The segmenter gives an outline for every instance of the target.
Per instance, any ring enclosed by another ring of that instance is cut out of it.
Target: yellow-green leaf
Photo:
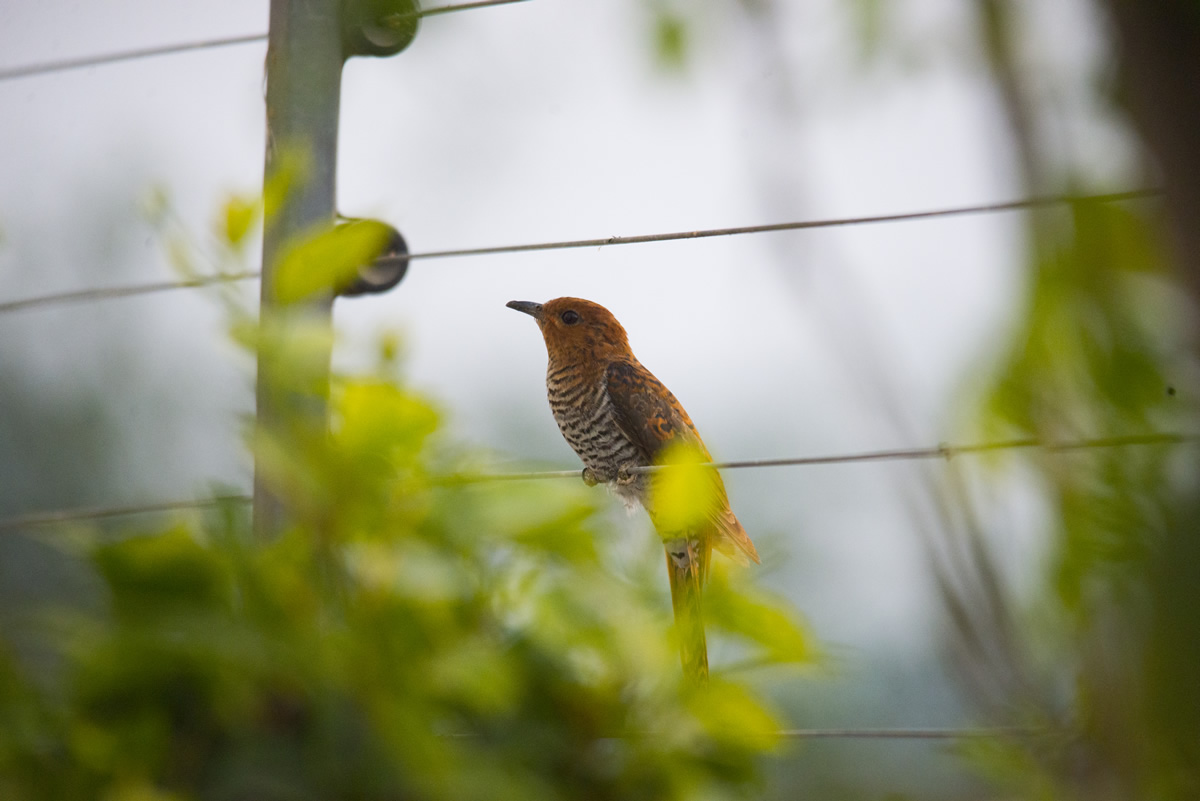
[[[239,197],[232,197],[225,203],[224,214],[223,234],[226,241],[233,246],[241,244],[249,232],[257,217],[259,206],[257,201]]]
[[[277,268],[275,279],[276,298],[283,303],[294,303],[321,293],[330,293],[349,284],[357,274],[360,267],[371,262],[383,251],[389,240],[389,229],[383,224],[369,220],[360,220],[325,230],[293,246],[286,252]]]
[[[683,532],[705,525],[719,500],[719,492],[716,472],[710,467],[704,466],[708,459],[695,445],[680,443],[667,448],[658,462],[665,468],[652,474],[650,484],[650,500],[649,509],[659,532]]]

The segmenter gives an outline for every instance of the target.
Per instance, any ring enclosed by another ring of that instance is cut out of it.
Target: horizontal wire
[[[708,238],[727,236],[909,221],[965,215],[1023,210],[1045,206],[1087,202],[1109,203],[1151,198],[1162,195],[1160,188],[1143,189],[1083,196],[1067,195],[1040,196],[1011,201],[955,207],[924,211],[755,225],[628,236],[613,236],[598,238],[461,249],[419,252],[405,256],[393,256],[377,260],[382,264],[392,264],[407,260],[443,258],[596,247]]]
[[[228,37],[155,47],[122,51],[101,55],[68,59],[0,70],[0,81],[29,77],[74,69],[90,67],[165,55],[230,46],[267,40],[267,34],[249,34],[240,36]]]
[[[72,291],[33,297],[12,301],[0,302],[0,314],[45,306],[119,298],[183,289],[200,287],[259,278],[261,273],[255,271],[212,275],[171,281],[163,281],[123,286]]]
[[[111,518],[153,513],[194,510],[218,506],[228,503],[237,503],[250,502],[253,498],[248,495],[227,495],[204,499],[166,502],[145,505],[68,510],[28,514],[0,521],[0,531],[46,526],[54,524]]]
[[[978,728],[940,728],[924,729],[920,728],[804,729],[781,729],[768,733],[785,740],[962,740],[980,737],[1025,737],[1049,733],[1054,729],[1018,727],[1006,727]],[[606,740],[639,740],[662,735],[657,731],[631,731],[624,733],[601,737]],[[473,740],[480,735],[467,731],[441,735],[453,740]]]
[[[41,63],[0,70],[0,81],[22,78],[69,70],[199,50],[217,48],[248,43],[268,41],[268,33],[259,33],[148,48],[127,50],[108,54]],[[474,2],[442,6],[421,10],[416,16],[426,17],[461,11],[521,2],[527,0],[481,0]],[[412,16],[411,13],[399,13],[396,17]]]
[[[581,478],[581,468],[571,470],[512,472],[477,474],[465,474],[450,476],[443,479],[442,483],[449,485],[471,483],[478,483],[502,481],[512,481],[569,478]]]
[[[793,457],[702,463],[695,466],[727,469],[820,465],[861,462],[900,460],[951,459],[957,456],[996,451],[1038,448],[1051,452],[1066,452],[1082,450],[1161,444],[1181,444],[1187,442],[1200,442],[1200,435],[1169,433],[1153,433],[1141,435],[1117,436],[1065,442],[1047,442],[1030,438],[961,445],[944,444],[931,447],[872,451],[850,454],[842,454],[808,457]],[[504,480],[531,480],[581,477],[581,470],[561,470],[554,471],[499,473],[457,476],[447,480],[451,483],[474,483]],[[651,473],[665,469],[663,465],[632,467],[629,472],[637,474]]]
[[[457,4],[440,6],[427,9],[422,9],[419,13],[419,17],[428,17],[455,12],[510,4],[527,0],[479,0],[476,2],[469,2]]]
[[[1065,195],[1029,198],[1015,201],[957,207],[934,210],[859,217],[787,222],[773,224],[640,235],[556,241],[515,245],[419,252],[402,256],[384,257],[375,261],[378,266],[385,267],[416,260],[583,248],[671,241],[772,232],[801,230],[910,221],[977,214],[1015,211],[1051,205],[1084,202],[1117,202],[1155,197],[1162,193],[1157,188],[1084,196]],[[110,288],[73,291],[0,302],[0,314],[64,303],[80,302],[132,296],[220,283],[262,278],[258,270],[170,282],[164,281]]]
[[[888,450],[829,456],[747,460],[709,463],[716,469],[728,469],[846,463],[872,461],[933,459],[938,458],[949,460],[957,456],[1004,450],[1038,448],[1051,452],[1065,452],[1078,450],[1158,444],[1176,444],[1200,440],[1200,435],[1188,435],[1172,433],[1156,433],[1152,434],[1119,436],[1057,443],[1028,438],[954,446],[946,444],[924,448]],[[649,473],[661,470],[663,466],[634,467],[630,472]]]
[[[768,734],[785,739],[896,739],[947,740],[979,738],[1026,737],[1053,731],[1049,729],[1015,727],[991,727],[987,728],[873,728],[787,729],[774,731]],[[602,737],[603,739],[622,740],[652,738],[662,736],[656,731],[640,731]],[[478,734],[465,732],[442,735],[452,739],[475,739]]]
[[[1200,435],[1169,433],[1119,436],[1052,443],[1029,438],[955,446],[945,445],[915,449],[887,450],[825,456],[716,462],[698,465],[722,469],[798,466],[859,462],[940,458],[949,460],[957,456],[1005,450],[1040,448],[1052,453],[1060,453],[1093,449],[1200,442]],[[163,512],[205,508],[228,503],[250,503],[251,495],[227,495],[214,498],[190,501],[176,501],[146,505],[33,513],[0,521],[0,531],[37,527],[61,523]],[[560,470],[555,471],[467,474],[444,477],[437,483],[448,486],[499,481],[581,478],[581,470]],[[661,470],[663,466],[636,467],[630,472],[645,473]]]
[[[785,739],[901,739],[942,740],[1028,736],[1040,733],[1046,730],[1017,727],[993,727],[991,728],[853,728],[831,729],[794,729],[778,731],[777,735]]]

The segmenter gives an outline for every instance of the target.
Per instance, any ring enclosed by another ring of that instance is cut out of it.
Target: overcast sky
[[[1020,191],[997,102],[967,44],[972,23],[954,0],[912,0],[896,18],[896,51],[882,68],[863,67],[844,1],[779,2],[779,17],[758,22],[733,3],[704,3],[686,71],[663,70],[654,57],[645,5],[631,0],[532,0],[516,5],[427,19],[411,48],[390,60],[356,59],[345,68],[337,190],[342,214],[377,217],[398,226],[414,251],[913,211],[1013,199]],[[375,338],[385,328],[404,335],[411,379],[440,402],[458,435],[507,459],[577,464],[554,427],[544,396],[545,350],[532,321],[505,308],[505,302],[577,295],[607,305],[626,326],[636,355],[682,399],[717,458],[740,459],[930,445],[964,435],[969,419],[959,393],[996,356],[1020,293],[1024,244],[1017,215],[998,215],[647,245],[417,262],[392,294],[337,303],[338,365],[366,364]],[[0,299],[171,277],[162,239],[143,218],[147,197],[164,190],[183,228],[203,243],[227,195],[258,191],[262,174],[264,44],[250,44],[0,82]],[[107,390],[125,417],[123,502],[189,497],[215,481],[245,486],[250,469],[239,440],[241,417],[251,409],[251,366],[228,344],[219,305],[201,290],[11,314],[0,319],[0,357],[23,369],[48,395],[83,384]],[[730,472],[732,502],[749,531],[777,563],[771,581],[786,588],[824,636],[863,649],[930,635],[938,626],[901,485],[911,465],[895,464]],[[266,30],[267,2],[0,0],[0,67]],[[1089,58],[1094,46],[1077,18],[1055,11],[1040,34],[1066,64]],[[1102,137],[1084,142],[1093,155],[1120,157],[1119,143]]]

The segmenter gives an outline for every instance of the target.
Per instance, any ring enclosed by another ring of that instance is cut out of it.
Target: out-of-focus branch
[[[979,18],[980,36],[995,83],[1003,111],[1009,123],[1024,186],[1032,189],[1041,185],[1043,178],[1043,164],[1036,144],[1032,106],[1018,70],[1016,47],[1013,35],[1015,22],[1011,3],[1006,0],[977,0]]]
[[[1173,238],[1175,265],[1196,303],[1200,303],[1200,3],[1195,0],[1101,0],[1110,13],[1119,52],[1119,81],[1134,124],[1156,159],[1166,194],[1166,211]],[[1200,495],[1195,488],[1171,510],[1145,583],[1151,590],[1147,649],[1143,666],[1145,674],[1152,763],[1163,779],[1157,792],[1164,798],[1195,798],[1200,790],[1200,688],[1195,679],[1200,670],[1200,641],[1197,637],[1195,611],[1200,600],[1200,539],[1195,536],[1200,513]],[[1192,342],[1194,351],[1200,352],[1200,342]]]
[[[1157,160],[1167,195],[1168,212],[1175,240],[1175,258],[1195,297],[1200,300],[1200,4],[1193,0],[1101,0],[1110,13],[1120,53],[1120,77],[1123,93],[1136,127]]]

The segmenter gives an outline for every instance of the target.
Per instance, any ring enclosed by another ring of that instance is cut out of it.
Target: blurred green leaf
[[[426,439],[438,426],[438,414],[428,403],[388,383],[380,381],[352,381],[344,384],[336,395],[334,409],[335,443],[348,457],[359,462],[361,469],[370,469],[380,459],[392,465],[414,459],[419,454]]]
[[[371,220],[358,220],[325,230],[289,248],[278,266],[275,279],[276,298],[282,303],[294,303],[322,293],[330,293],[351,283],[357,275],[359,268],[371,262],[381,254],[388,244],[390,235],[387,226]]]
[[[287,525],[269,542],[255,539],[249,516],[224,509],[186,525],[81,538],[89,547],[78,549],[104,589],[108,604],[59,616],[57,626],[38,633],[57,670],[35,681],[8,653],[5,628],[0,632],[0,796],[21,801],[72,799],[343,799],[347,801],[606,798],[659,800],[743,797],[755,787],[760,757],[772,749],[775,720],[755,692],[723,679],[704,697],[685,685],[671,640],[670,608],[659,573],[628,575],[613,568],[615,534],[582,482],[453,483],[462,461],[434,404],[405,386],[387,359],[384,373],[337,378],[323,391],[332,333],[300,308],[254,320],[237,312],[231,325],[237,339],[272,365],[264,391],[328,402],[328,426],[299,409],[250,436],[258,477],[285,506]],[[291,251],[280,271],[280,292],[291,301],[329,290],[372,254],[386,228],[358,222],[319,234]],[[800,630],[778,601],[746,585],[717,591],[723,627],[777,659],[807,652]],[[696,465],[703,455],[684,451],[665,491],[681,508],[712,506],[714,472]],[[254,204],[238,201],[225,207],[225,234],[233,244],[246,236]]]
[[[711,681],[707,691],[692,697],[692,708],[709,735],[727,747],[763,752],[772,750],[779,742],[780,722],[763,706],[762,702],[742,686],[732,682],[718,679]]]
[[[204,608],[228,603],[230,588],[216,554],[200,545],[186,530],[176,529],[155,537],[136,537],[98,548],[93,558],[100,571],[114,591],[113,600],[119,614],[133,616],[148,614],[173,614],[187,608]]]
[[[783,597],[766,592],[744,583],[732,585],[724,570],[714,569],[706,592],[705,611],[707,620],[716,628],[760,646],[763,658],[772,663],[811,663],[817,656],[811,634]]]
[[[672,69],[682,69],[686,64],[689,50],[688,43],[689,33],[687,24],[683,17],[667,9],[658,9],[654,19],[654,50],[661,64]]]
[[[260,205],[258,201],[234,196],[226,202],[223,212],[223,224],[221,232],[226,242],[235,247],[242,244],[257,219]]]
[[[1025,797],[1058,798],[1098,796],[1184,798],[1200,784],[1183,791],[1178,783],[1196,763],[1195,736],[1200,729],[1200,697],[1190,679],[1200,662],[1177,629],[1173,610],[1200,600],[1194,573],[1187,592],[1177,592],[1182,583],[1164,580],[1166,564],[1186,565],[1195,561],[1166,555],[1188,551],[1179,544],[1195,541],[1195,510],[1194,455],[1170,445],[1046,454],[1031,462],[1036,486],[1046,504],[1049,551],[1041,595],[1032,606],[1038,637],[1017,627],[1018,647],[1037,654],[1040,666],[1018,665],[1022,681],[1009,680],[1005,709],[1030,708],[1043,723],[1061,727],[1064,716],[1074,725],[1069,744],[1023,740],[971,744],[968,754],[990,777]],[[1191,327],[1196,307],[1170,271],[1164,235],[1153,211],[1141,205],[1074,203],[1068,216],[1039,217],[1034,228],[1029,295],[985,405],[984,426],[992,432],[1054,442],[1077,437],[1104,437],[1192,429],[1197,411],[1193,400],[1180,402],[1169,389],[1182,377],[1197,374]],[[1156,622],[1174,633],[1169,648],[1154,650],[1146,633]],[[1169,695],[1172,715],[1155,718],[1153,699]],[[986,682],[1003,672],[992,664],[979,665]],[[1190,733],[1181,739],[1165,733],[1180,730],[1180,720]],[[1152,673],[1146,667],[1160,659],[1166,670]]]
[[[263,215],[265,220],[269,222],[281,211],[287,201],[307,179],[311,168],[307,151],[300,149],[285,149],[281,152],[276,152],[273,157],[274,164],[266,177],[263,189]]]
[[[700,448],[690,443],[678,442],[667,447],[655,462],[664,468],[651,474],[648,505],[657,530],[671,532],[685,531],[702,527],[715,517],[717,508],[723,500],[717,473],[710,467],[703,466],[711,460]]]

